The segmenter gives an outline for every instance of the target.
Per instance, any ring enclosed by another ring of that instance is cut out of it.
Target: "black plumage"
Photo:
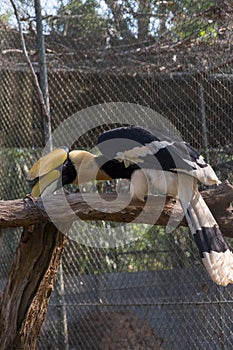
[[[97,146],[102,154],[99,156],[95,156],[88,152],[78,150],[67,153],[65,149],[58,149],[43,157],[32,167],[29,179],[33,187],[34,194],[38,196],[45,191],[50,192],[46,188],[50,186],[53,190],[60,186],[70,183],[81,183],[93,180],[104,180],[125,178],[130,180],[130,193],[132,198],[136,198],[143,201],[149,192],[177,197],[182,205],[187,221],[202,258],[203,263],[213,280],[218,284],[225,286],[233,281],[233,255],[208,207],[198,190],[197,182],[199,181],[207,185],[216,185],[220,182],[211,166],[207,163],[199,153],[179,137],[173,135],[165,130],[151,130],[138,126],[130,126],[113,129],[105,132],[99,136]],[[40,179],[43,186],[37,186]]]
[[[200,155],[195,149],[175,135],[161,130],[156,130],[153,132],[143,127],[137,126],[129,126],[109,130],[101,134],[98,139],[97,146],[103,155],[109,160],[114,159],[119,152],[124,152],[128,150],[131,150],[136,147],[145,146],[154,143],[165,143],[166,147],[161,148],[156,150],[156,147],[154,147],[155,150],[153,154],[149,153],[146,155],[141,157],[143,163],[138,163],[142,169],[143,168],[176,172],[176,169],[183,169],[187,171],[193,170],[197,167],[205,167],[208,165],[204,162],[198,162]],[[155,162],[155,157],[156,159],[159,162]]]

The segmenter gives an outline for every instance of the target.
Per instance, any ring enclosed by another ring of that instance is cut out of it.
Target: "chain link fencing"
[[[177,128],[183,139],[199,150],[210,162],[221,179],[232,181],[233,155],[233,81],[232,44],[233,8],[230,1],[140,1],[74,1],[51,7],[42,6],[45,37],[45,47],[48,77],[51,125],[53,131],[70,116],[89,107],[115,102],[133,103],[148,107],[164,116]],[[81,244],[70,238],[66,247],[56,285],[38,341],[37,349],[78,349],[83,350],[106,349],[184,349],[231,349],[233,341],[232,286],[225,288],[215,285],[204,270],[189,230],[182,227],[169,234],[162,227],[133,224],[131,228],[138,239],[126,245],[110,248],[97,248]],[[0,197],[5,200],[24,197],[29,190],[26,180],[28,169],[41,155],[45,146],[44,122],[32,77],[23,53],[19,34],[9,1],[3,0],[0,19],[0,97],[1,122],[0,129],[1,160],[0,177]],[[38,76],[40,67],[36,42],[36,31],[34,10],[30,2],[17,2],[29,57]],[[20,229],[1,229],[0,236],[0,286],[3,291],[16,247],[20,239]],[[105,118],[101,113],[98,117],[101,125],[83,134],[73,143],[73,148],[90,150],[95,145],[99,132],[119,124],[114,119],[110,125],[105,124]],[[106,182],[102,185],[86,185],[86,191],[115,191],[116,182]],[[116,223],[100,222],[109,233],[115,229]],[[88,227],[88,234],[95,236],[97,223]],[[85,236],[85,227],[81,223],[77,227]],[[123,234],[128,230],[122,225],[118,225]],[[129,121],[134,125],[136,118]],[[67,129],[67,139],[71,131]]]

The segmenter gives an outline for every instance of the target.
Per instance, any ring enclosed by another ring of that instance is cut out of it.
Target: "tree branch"
[[[14,12],[17,22],[18,25],[20,38],[23,51],[25,57],[33,78],[33,82],[35,86],[37,95],[39,100],[39,104],[40,104],[44,120],[48,123],[50,119],[46,106],[42,91],[41,90],[38,79],[32,64],[28,55],[22,28],[17,8],[15,3],[14,0],[10,0],[11,4],[13,8]]]
[[[0,350],[20,349],[29,350],[35,350],[36,344],[40,329],[45,317],[50,298],[56,278],[57,272],[67,238],[63,233],[59,232],[55,226],[51,223],[40,223],[35,226],[30,236],[30,240],[26,244],[21,241],[16,251],[4,292],[1,298],[0,315]],[[63,230],[69,231],[70,225],[68,224]]]
[[[51,222],[41,222],[36,225],[30,227],[30,241],[24,242],[21,240],[16,252],[14,258],[10,271],[6,286],[0,300],[0,350],[14,349],[35,350],[38,335],[46,313],[51,293],[54,285],[66,240],[64,233],[69,231],[70,224],[63,226],[63,232],[59,232],[58,228]],[[37,76],[28,55],[17,9],[14,0],[10,0],[18,23],[20,37],[24,53],[32,74],[41,108],[44,119],[49,121],[49,115],[47,111],[44,98],[38,82]],[[25,208],[25,200],[22,207]],[[0,216],[2,219],[2,214],[0,211]]]
[[[135,38],[132,33],[128,27],[127,19],[125,17],[124,19],[122,8],[120,4],[115,0],[105,0],[105,2],[109,8],[112,12],[116,28],[119,32],[123,39],[128,41],[132,40],[136,39]]]
[[[129,201],[129,196],[123,195],[119,195],[117,199],[115,194],[104,194],[100,196],[105,202],[100,202],[99,195],[93,194],[69,194],[64,197],[63,193],[59,193],[44,199],[38,198],[32,199],[28,198],[8,201],[0,201],[0,227],[7,227],[26,226],[42,222],[52,221],[58,223],[69,223],[78,219],[87,220],[99,220],[123,222],[130,222],[133,220],[137,223],[145,223],[166,226],[172,212],[178,223],[182,217],[182,209],[178,202],[173,198],[167,198],[164,206],[164,197],[156,196],[148,196],[148,207],[144,208],[144,204],[140,202],[131,202],[127,205]],[[233,200],[233,186],[226,182],[224,182],[216,189],[201,192],[216,219],[224,235],[229,237],[233,237],[233,232],[232,228],[233,222],[233,209],[230,204]],[[179,224],[183,226],[187,226],[187,221],[183,218]],[[48,211],[44,210],[48,207]]]

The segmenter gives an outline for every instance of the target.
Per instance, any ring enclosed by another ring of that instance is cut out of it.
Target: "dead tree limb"
[[[51,222],[43,222],[37,221],[38,223],[34,225],[30,235],[30,239],[25,243],[21,241],[17,249],[5,289],[0,300],[0,350],[31,350],[35,349],[38,335],[46,313],[48,304],[56,277],[66,239],[66,235],[60,232],[56,226]],[[49,116],[43,95],[39,85],[38,79],[28,55],[20,20],[16,5],[14,0],[10,0],[18,23],[19,33],[23,51],[31,72],[44,119],[49,122]],[[62,231],[67,233],[70,225],[66,224]],[[49,130],[48,131],[50,144],[51,146],[51,139]],[[12,210],[10,206],[5,211]]]
[[[173,206],[177,202],[172,198],[167,198],[163,207],[164,198],[157,196],[149,196],[149,205],[144,211],[144,205],[140,202],[131,202],[127,205],[129,201],[129,197],[124,195],[118,197],[118,201],[115,201],[117,195],[111,194],[100,195],[105,202],[105,205],[101,203],[98,195],[94,194],[71,194],[64,196],[64,194],[58,194],[45,199],[37,198],[32,201],[29,199],[24,200],[0,201],[0,227],[7,227],[26,226],[42,222],[52,221],[55,223],[70,223],[78,219],[85,220],[100,220],[124,222],[132,222],[154,224],[166,226],[172,212],[179,221],[182,216],[182,210],[179,205]],[[225,182],[213,190],[203,191],[202,194],[207,203],[214,215],[224,235],[229,237],[233,237],[233,209],[230,204],[233,200],[233,186]],[[179,225],[187,226],[187,221],[183,218]]]
[[[46,314],[49,301],[53,288],[66,240],[66,235],[62,234],[52,223],[36,224],[30,236],[30,238],[26,244],[21,241],[16,251],[6,286],[1,299],[0,316],[0,350],[12,350],[16,349],[31,350],[35,349],[39,333]],[[69,231],[69,224],[65,228]]]
[[[39,102],[42,112],[43,117],[49,124],[50,118],[49,113],[48,113],[44,97],[39,84],[38,78],[32,64],[31,60],[30,60],[26,46],[22,28],[21,23],[16,5],[14,0],[10,0],[17,21],[19,32],[22,48],[26,61],[29,67],[30,71],[32,75],[33,81],[36,91],[36,92]],[[50,132],[51,134],[51,129]]]
[[[63,225],[62,232],[68,232],[73,221],[79,218],[83,220],[107,220],[125,222],[131,221],[162,225],[166,225],[172,212],[178,218],[177,222],[181,225],[187,225],[185,219],[179,222],[183,211],[173,198],[166,198],[164,207],[164,197],[149,196],[149,207],[145,208],[141,202],[130,202],[127,206],[128,196],[119,196],[117,202],[114,194],[104,194],[101,198],[108,202],[100,203],[100,198],[94,194],[71,194],[64,196],[64,194],[58,194],[42,200],[42,198],[7,201],[0,201],[0,227],[10,227],[35,225],[27,243],[21,241],[17,249],[6,286],[1,299],[0,316],[0,350],[22,349],[27,350],[35,349],[39,332],[44,319],[64,247],[66,242],[66,235],[62,234],[54,224]],[[204,198],[214,214],[225,236],[232,237],[233,214],[231,204],[233,200],[233,186],[226,182],[216,189],[202,192]]]

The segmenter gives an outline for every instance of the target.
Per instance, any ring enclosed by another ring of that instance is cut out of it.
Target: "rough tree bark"
[[[149,28],[152,12],[151,5],[151,0],[140,0],[138,3],[139,9],[138,7],[138,12],[136,17],[138,17],[138,39],[141,40],[147,40],[149,37]]]
[[[17,249],[6,286],[0,301],[0,350],[17,350],[21,349],[26,350],[31,350],[35,349],[38,335],[46,313],[49,300],[53,287],[66,239],[66,235],[62,234],[52,222],[40,223],[40,219],[32,231],[26,242],[21,241]],[[19,14],[14,0],[10,0],[18,24],[20,39],[23,51],[32,76],[44,120],[49,124],[49,115],[45,101],[38,79],[28,55],[25,42]],[[69,230],[70,224],[66,224],[62,231]],[[50,131],[48,126],[48,132]]]
[[[0,350],[31,350],[35,349],[37,338],[46,313],[50,297],[56,277],[58,268],[66,241],[66,235],[62,234],[51,221],[51,215],[55,221],[63,225],[62,232],[68,232],[72,222],[77,219],[77,215],[84,220],[111,220],[125,222],[133,221],[148,223],[155,223],[165,226],[173,210],[179,219],[182,213],[181,207],[173,205],[177,202],[171,198],[167,198],[163,211],[159,214],[164,198],[151,196],[149,207],[143,211],[143,204],[139,202],[132,202],[125,207],[128,197],[123,195],[116,203],[114,200],[116,196],[109,194],[101,196],[108,201],[108,205],[99,204],[99,197],[93,194],[85,195],[84,199],[80,194],[70,194],[65,197],[72,211],[64,208],[64,197],[59,194],[46,198],[43,203],[42,198],[34,199],[26,199],[27,205],[25,205],[25,200],[0,201],[0,227],[7,227],[23,226],[35,224],[34,228],[26,243],[20,242],[16,252],[6,287],[1,298],[0,319]],[[202,192],[204,198],[214,214],[225,236],[232,237],[233,210],[231,206],[233,199],[233,186],[226,182],[216,189]],[[44,210],[43,205],[49,208],[50,215]],[[187,225],[184,218],[179,224]],[[142,211],[144,215],[137,219]],[[155,222],[155,212],[158,217]]]
[[[101,195],[102,199],[107,201],[107,205],[100,204],[99,196],[92,194],[71,194],[67,195],[64,202],[64,194],[57,194],[43,200],[40,198],[22,200],[0,201],[0,227],[9,227],[26,226],[40,222],[46,222],[50,221],[52,216],[54,221],[64,223],[69,223],[78,219],[87,220],[100,220],[124,222],[130,222],[133,220],[138,223],[145,223],[166,226],[172,212],[176,215],[178,223],[183,212],[180,205],[174,206],[176,202],[174,198],[167,198],[164,206],[164,197],[154,196],[149,196],[149,205],[144,212],[142,202],[130,202],[128,206],[129,197],[125,195],[119,195],[118,200],[115,201],[117,195],[111,194],[105,194]],[[233,186],[226,181],[213,190],[202,191],[202,195],[210,208],[224,235],[228,237],[233,237],[232,222],[233,224],[233,209],[231,205],[233,201]],[[187,221],[183,218],[180,222],[180,225],[187,226]],[[49,210],[49,215],[44,208],[44,204]],[[143,215],[139,215],[143,210]]]
[[[128,25],[126,18],[124,17],[123,10],[123,6],[119,4],[116,0],[105,0],[106,3],[111,10],[113,15],[115,26],[118,32],[122,37],[125,41],[128,41],[136,39],[135,38],[129,28]]]
[[[33,230],[26,244],[21,241],[16,251],[14,259],[9,275],[6,287],[1,298],[0,319],[0,350],[31,350],[35,349],[39,333],[46,314],[49,301],[53,288],[65,243],[67,238],[51,223],[41,223],[35,225]],[[65,229],[69,230],[69,223]]]

